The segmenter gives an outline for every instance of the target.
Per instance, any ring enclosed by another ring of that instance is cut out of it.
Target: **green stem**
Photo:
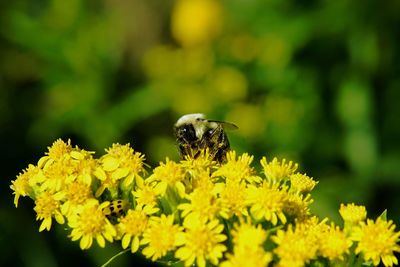
[[[120,256],[130,250],[129,248],[127,249],[126,249],[118,253],[112,257],[105,263],[100,267],[105,267],[110,263],[116,258]]]

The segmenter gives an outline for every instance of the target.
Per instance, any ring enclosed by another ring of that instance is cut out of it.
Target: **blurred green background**
[[[153,166],[166,157],[178,159],[171,126],[183,114],[202,111],[210,118],[229,121],[238,125],[240,129],[229,133],[232,147],[239,152],[248,152],[255,155],[255,167],[262,156],[286,158],[299,162],[300,170],[320,181],[314,193],[313,213],[339,221],[338,210],[340,203],[355,202],[367,206],[368,216],[374,218],[387,207],[389,218],[400,224],[400,45],[400,2],[395,0],[382,1],[306,0],[281,1],[231,0],[222,1],[206,0],[149,1],[131,0],[34,0],[0,2],[0,125],[2,177],[1,181],[0,234],[0,266],[70,266],[79,262],[85,266],[99,266],[120,249],[118,245],[100,250],[96,245],[89,251],[80,251],[78,243],[69,240],[63,226],[54,227],[51,232],[39,233],[31,199],[21,199],[19,208],[15,210],[9,184],[30,163],[36,163],[56,138],[71,138],[74,145],[95,152],[98,157],[113,143],[130,143],[136,150],[144,153],[149,164]],[[140,265],[139,258],[126,254],[116,260],[112,266]]]

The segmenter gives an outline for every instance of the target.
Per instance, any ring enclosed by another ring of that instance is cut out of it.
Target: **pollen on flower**
[[[181,247],[176,250],[175,257],[183,261],[185,266],[191,266],[195,261],[198,267],[205,267],[208,260],[214,265],[218,265],[219,259],[223,257],[223,252],[227,250],[226,246],[222,242],[228,238],[222,233],[224,226],[217,220],[207,221],[195,216],[190,216],[185,219],[183,223],[185,230],[178,242]]]
[[[397,265],[398,261],[394,254],[400,252],[400,247],[397,243],[400,236],[400,232],[395,232],[395,226],[392,221],[385,221],[379,218],[375,221],[369,219],[365,222],[361,222],[359,227],[353,230],[352,239],[358,242],[355,253],[362,253],[364,259],[368,261],[371,260],[376,267],[379,264],[381,260],[385,266],[390,266]]]
[[[268,180],[272,181],[277,182],[281,181],[282,179],[286,179],[290,177],[297,169],[298,168],[298,164],[291,161],[290,160],[287,164],[285,159],[283,159],[280,163],[276,157],[271,161],[269,163],[266,158],[267,157],[263,157],[260,162],[263,168],[264,173]]]
[[[340,214],[344,221],[350,223],[355,224],[366,219],[367,213],[366,208],[363,206],[356,205],[353,203],[349,204],[346,205],[342,204],[341,205],[339,211]]]

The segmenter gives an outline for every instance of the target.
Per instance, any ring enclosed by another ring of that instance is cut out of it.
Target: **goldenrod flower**
[[[47,164],[45,168],[43,169],[44,173],[43,180],[35,181],[41,185],[40,186],[41,190],[47,190],[60,191],[63,186],[70,175],[72,174],[73,170],[70,157],[65,157],[59,160],[55,161],[54,160],[51,164]]]
[[[268,266],[272,259],[272,253],[264,251],[264,249],[258,247],[255,249],[249,249],[247,246],[246,249],[236,249],[235,245],[233,254],[230,253],[226,255],[227,260],[221,263],[219,267],[253,267]]]
[[[319,248],[320,254],[324,257],[328,258],[330,260],[344,260],[344,255],[349,253],[349,249],[352,244],[352,242],[341,229],[333,224],[332,223],[327,231],[324,231],[320,239]]]
[[[219,213],[223,218],[228,219],[234,215],[239,216],[237,217],[244,216],[248,216],[247,204],[246,202],[247,198],[246,193],[246,186],[244,182],[232,181],[228,181],[225,183],[220,183],[221,187],[219,190],[218,198],[218,202],[220,206],[220,211]]]
[[[57,139],[52,145],[51,147],[48,147],[48,152],[45,152],[46,156],[44,156],[39,160],[38,165],[41,168],[46,168],[47,165],[52,163],[53,161],[57,161],[61,160],[66,156],[72,151],[71,141],[69,139],[67,143],[66,143],[61,139]]]
[[[147,183],[151,183],[155,182],[156,184],[155,189],[158,194],[162,196],[165,195],[168,186],[176,190],[182,198],[185,194],[185,187],[183,182],[185,178],[185,174],[184,170],[177,162],[171,161],[167,158],[165,163],[161,162],[160,165],[153,170],[153,174],[147,179],[144,181]]]
[[[75,208],[76,209],[83,205],[90,199],[94,198],[92,191],[89,185],[87,185],[84,181],[80,181],[76,181],[65,185],[63,190],[60,192],[64,192],[65,198],[64,202],[61,206],[62,215],[63,214],[67,216],[75,212]]]
[[[291,224],[286,231],[282,230],[278,230],[277,234],[271,238],[278,246],[273,250],[275,254],[279,257],[279,266],[295,267],[299,266],[303,266],[316,256],[318,248],[314,238],[309,236],[306,232],[296,230]]]
[[[216,166],[216,161],[210,160],[211,156],[208,149],[207,149],[200,151],[199,155],[195,157],[187,156],[183,157],[185,158],[180,163],[184,170],[192,176],[194,176],[199,173],[205,172],[209,172],[210,169]]]
[[[395,226],[392,221],[385,221],[379,218],[375,221],[369,219],[365,222],[361,222],[359,227],[353,229],[352,239],[358,242],[355,252],[358,253],[362,253],[364,259],[367,261],[371,260],[376,267],[379,264],[381,260],[385,266],[389,266],[398,265],[398,260],[393,254],[400,251],[400,247],[397,243],[399,240],[400,232],[395,232]]]
[[[278,223],[278,218],[282,223],[286,223],[286,219],[285,214],[282,212],[288,196],[287,192],[280,190],[275,184],[271,184],[264,180],[260,186],[249,185],[246,191],[247,195],[247,202],[250,206],[250,212],[254,217],[257,220],[265,219],[275,225]]]
[[[312,191],[316,184],[319,184],[310,177],[305,174],[298,173],[290,175],[290,182],[291,186],[290,188],[300,193],[306,193]]]
[[[178,244],[177,235],[182,231],[182,227],[178,225],[174,224],[174,215],[169,215],[161,214],[161,217],[153,216],[149,218],[148,226],[144,231],[142,240],[140,242],[141,245],[148,245],[142,250],[143,255],[147,257],[154,261],[166,255],[170,251],[174,250]]]
[[[131,248],[131,252],[134,253],[139,249],[140,242],[140,238],[146,228],[148,220],[146,213],[142,210],[134,210],[130,209],[125,216],[121,218],[118,227],[119,233],[122,237],[122,247],[125,249],[130,246]]]
[[[95,169],[94,174],[102,183],[95,193],[96,197],[99,197],[104,191],[106,189],[110,190],[113,197],[115,197],[117,190],[121,183],[121,189],[130,189],[135,179],[142,180],[141,176],[140,176],[144,169],[143,165],[144,157],[141,153],[133,151],[129,144],[121,145],[117,143],[112,145],[113,146],[105,151],[108,153],[100,158],[100,166]]]
[[[263,229],[261,224],[255,225],[248,222],[243,222],[236,224],[231,233],[233,238],[233,242],[235,246],[235,249],[249,248],[250,249],[260,247],[262,247],[267,237],[267,232]]]
[[[240,224],[236,224],[234,228],[231,232],[234,246],[233,247],[233,253],[228,253],[226,256],[227,260],[221,263],[220,267],[237,267],[248,266],[250,267],[267,266],[272,259],[272,254],[265,251],[263,245],[267,237],[267,232],[262,228],[261,224],[256,226],[248,222],[241,222]]]
[[[94,176],[93,173],[97,166],[97,161],[93,159],[93,152],[86,151],[82,149],[75,148],[70,152],[71,160],[71,169],[72,173],[68,176],[65,182],[70,183],[76,180],[78,180],[90,186],[92,184],[92,180]]]
[[[103,202],[100,205],[96,199],[89,199],[83,206],[76,210],[76,212],[68,217],[68,224],[72,229],[70,236],[73,242],[80,239],[80,249],[89,249],[93,242],[95,238],[100,247],[105,247],[105,240],[112,242],[117,233],[115,228],[109,221],[106,216],[103,212],[103,209],[109,205],[109,202]]]
[[[285,202],[283,210],[288,215],[298,219],[299,220],[301,220],[308,217],[310,213],[309,207],[313,201],[310,194],[308,194],[305,196],[297,194],[288,194],[288,196]]]
[[[149,215],[159,211],[158,204],[157,200],[158,200],[157,192],[155,191],[154,186],[150,184],[144,183],[145,184],[138,185],[137,188],[132,191],[132,195],[133,195],[136,202],[136,205],[137,209],[142,209],[145,213]]]
[[[260,162],[263,168],[263,171],[266,177],[269,181],[278,182],[282,180],[282,179],[286,179],[290,177],[297,169],[298,168],[298,164],[291,161],[288,162],[290,163],[286,163],[286,159],[284,159],[280,163],[276,157],[274,157],[272,161],[268,162],[266,158],[267,157],[263,157]]]
[[[34,209],[37,214],[37,220],[43,220],[39,229],[40,232],[45,229],[48,231],[50,230],[52,223],[52,217],[54,217],[59,224],[63,224],[65,221],[63,216],[60,211],[60,201],[63,197],[63,194],[59,193],[54,194],[49,192],[43,192],[35,201],[35,205]]]
[[[366,219],[367,213],[366,209],[364,206],[356,205],[353,203],[349,204],[346,205],[342,204],[341,205],[339,211],[340,214],[344,221],[349,223],[351,224],[355,224]]]
[[[303,266],[305,265],[318,256],[319,245],[323,240],[323,233],[327,231],[328,227],[325,223],[326,219],[320,221],[315,216],[294,225],[289,225],[287,230],[278,230],[277,234],[271,238],[278,246],[273,251],[279,258],[278,266]]]
[[[182,210],[182,217],[185,217],[191,214],[195,215],[202,219],[212,219],[216,216],[220,209],[217,202],[217,195],[210,188],[202,187],[198,187],[194,191],[185,197],[190,201],[187,203],[183,203],[178,206],[178,210]]]
[[[18,201],[20,196],[25,196],[30,195],[28,196],[34,197],[33,192],[34,194],[34,191],[31,185],[35,186],[33,185],[35,184],[31,182],[36,178],[33,177],[38,176],[43,176],[43,173],[41,169],[31,164],[29,164],[28,168],[27,168],[21,173],[17,176],[15,180],[13,180],[10,186],[10,187],[13,191],[14,197],[14,204],[16,208],[18,205]]]
[[[222,233],[224,227],[216,219],[208,222],[196,216],[189,216],[185,218],[183,226],[184,224],[185,232],[179,235],[178,245],[182,246],[176,250],[175,257],[183,261],[185,266],[191,266],[195,261],[198,267],[205,267],[208,260],[214,265],[218,265],[219,259],[223,257],[223,252],[227,250],[226,246],[222,242],[228,238]]]
[[[246,153],[243,154],[236,159],[236,151],[229,151],[226,156],[228,160],[216,170],[212,175],[214,177],[222,176],[227,180],[231,180],[239,182],[243,180],[252,183],[257,183],[261,181],[261,177],[255,175],[254,168],[250,166],[253,160],[253,157]]]
[[[103,170],[110,173],[112,179],[116,181],[122,179],[122,188],[130,188],[133,183],[135,179],[142,179],[141,175],[144,171],[144,155],[138,152],[136,152],[131,148],[129,143],[124,145],[122,145],[118,144],[113,144],[111,148],[106,149],[107,154],[103,156],[100,160]]]
[[[395,232],[395,225],[380,218],[365,221],[367,213],[365,207],[352,204],[342,204],[339,211],[344,221],[344,228],[326,224],[327,219],[320,220],[310,212],[310,205],[313,201],[310,192],[318,182],[305,174],[295,173],[298,164],[275,158],[269,163],[265,157],[260,160],[265,178],[258,176],[252,166],[253,156],[246,153],[238,156],[234,150],[227,153],[226,162],[221,164],[211,160],[208,149],[197,154],[195,158],[189,156],[177,163],[168,159],[154,168],[150,176],[145,171],[144,155],[133,150],[129,145],[113,144],[100,159],[95,159],[92,152],[83,150],[59,139],[49,149],[45,156],[40,159],[37,166],[30,164],[10,185],[14,195],[14,203],[17,207],[20,196],[28,196],[35,201],[36,218],[41,221],[39,231],[50,230],[54,218],[60,225],[66,222],[71,229],[70,238],[74,241],[79,240],[81,249],[89,249],[95,239],[102,248],[109,242],[120,240],[123,249],[129,249],[133,253],[140,251],[146,257],[152,260],[179,260],[181,265],[205,267],[218,265],[223,267],[262,266],[294,267],[312,265],[351,265],[358,254],[357,264],[367,263],[377,265],[393,266],[399,262],[395,256],[400,250],[399,240],[400,232]]]

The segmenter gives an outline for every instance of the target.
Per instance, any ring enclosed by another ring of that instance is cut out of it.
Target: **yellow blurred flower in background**
[[[171,23],[171,28],[172,34],[179,43],[183,46],[190,46],[207,43],[217,36],[221,30],[222,24],[222,7],[218,1],[214,0],[177,0],[172,14]]]

